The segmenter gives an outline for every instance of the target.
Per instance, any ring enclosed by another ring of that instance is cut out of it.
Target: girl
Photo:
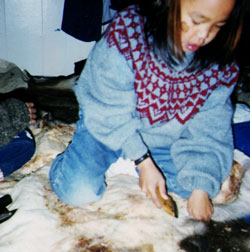
[[[243,0],[160,0],[148,1],[144,0],[137,5],[130,6],[119,13],[109,26],[103,37],[92,50],[80,78],[74,87],[80,107],[78,124],[72,142],[64,153],[58,156],[52,165],[50,173],[51,186],[60,199],[69,204],[80,206],[100,199],[105,189],[105,173],[111,164],[121,156],[133,160],[139,171],[141,189],[151,198],[157,207],[162,207],[156,194],[157,187],[163,196],[167,198],[166,189],[188,199],[188,211],[190,215],[199,220],[209,221],[213,212],[213,207],[210,199],[217,195],[223,182],[231,170],[233,158],[233,142],[231,126],[232,110],[230,96],[238,77],[238,68],[234,60],[233,54],[241,33],[242,22]]]

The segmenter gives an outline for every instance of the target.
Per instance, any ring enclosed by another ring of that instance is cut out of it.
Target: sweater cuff
[[[213,178],[210,179],[206,176],[205,178],[203,173],[200,177],[198,174],[194,177],[195,176],[190,176],[190,171],[188,172],[182,172],[181,175],[178,176],[178,180],[180,184],[182,184],[184,189],[191,192],[195,190],[201,190],[208,193],[208,194],[211,199],[215,197],[219,192],[220,190],[220,186],[216,186],[219,184],[215,182],[217,181],[212,182]]]
[[[133,160],[135,160],[139,158],[145,154],[148,150],[147,146],[144,144],[139,133],[134,133],[133,135],[128,138],[122,146],[122,152],[123,158]]]

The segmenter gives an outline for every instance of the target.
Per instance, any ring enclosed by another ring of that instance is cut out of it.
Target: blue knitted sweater
[[[233,157],[233,140],[231,128],[232,113],[233,113],[230,96],[238,77],[238,66],[234,63],[226,65],[223,69],[219,69],[218,65],[212,65],[203,70],[191,72],[184,66],[174,69],[170,67],[148,48],[143,31],[143,18],[139,15],[134,6],[130,7],[119,13],[109,26],[104,36],[95,46],[89,56],[84,69],[74,88],[80,107],[80,113],[84,113],[84,121],[91,134],[97,139],[114,150],[122,149],[123,157],[134,160],[146,153],[148,149],[165,146],[170,148],[173,161],[178,171],[178,179],[183,188],[189,191],[200,189],[209,193],[210,197],[214,197],[220,190],[220,186],[231,170]]]

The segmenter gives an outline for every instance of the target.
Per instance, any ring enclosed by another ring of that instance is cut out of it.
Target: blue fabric
[[[243,152],[247,155],[250,156],[250,121],[245,122],[239,123],[233,125],[233,129],[234,137],[235,148]],[[243,218],[243,219],[248,222],[250,222],[250,215],[247,216]]]
[[[110,1],[96,0],[65,0],[64,7],[62,23],[61,27],[63,31],[77,39],[88,42],[92,41],[96,41],[100,39],[101,35],[102,24],[109,22],[113,17],[117,11],[136,1],[131,0],[114,0]]]
[[[109,148],[94,138],[89,132],[84,124],[83,119],[78,121],[76,130],[71,143],[68,147],[65,152],[57,156],[51,167],[50,174],[50,182],[53,190],[57,195],[59,199],[66,203],[77,206],[85,205],[86,204],[97,201],[102,197],[106,187],[105,178],[105,174],[110,165],[116,161],[121,156],[121,150],[114,151]],[[152,149],[151,154],[167,180],[167,187],[169,192],[174,192],[185,198],[189,197],[190,192],[185,191],[177,181],[177,172],[171,158],[169,148],[159,148],[157,149]]]
[[[250,156],[250,121],[246,122],[245,122],[234,124],[233,127],[234,138],[235,148],[238,149],[243,152],[247,155]]]
[[[65,0],[64,7],[63,18],[61,27],[63,31],[77,39],[88,42],[91,41],[95,41],[99,39],[101,35],[102,13],[102,7],[103,3],[102,0],[87,0],[83,1],[81,0]]]
[[[170,153],[170,149],[167,147],[164,147],[160,148],[155,148],[150,150],[153,158],[155,162],[162,172],[166,180],[167,188],[168,192],[173,192],[184,198],[188,198],[190,196],[191,192],[184,190],[182,186],[179,183],[177,177],[178,179],[178,172],[174,164]]]
[[[0,169],[5,177],[12,173],[23,166],[24,164],[30,160],[33,155],[35,151],[35,144],[34,140],[32,136],[28,131],[24,130],[24,131],[20,132],[15,138],[6,145],[0,148]]]
[[[94,199],[99,199],[105,187],[104,174],[111,162],[110,157],[121,151],[122,157],[134,160],[145,154],[148,150],[152,151],[156,161],[163,171],[169,167],[174,169],[172,176],[174,183],[169,182],[168,188],[178,191],[181,196],[183,189],[177,183],[175,166],[178,172],[178,180],[181,186],[188,192],[198,189],[207,192],[212,199],[219,193],[221,184],[230,173],[234,150],[232,129],[231,125],[233,112],[230,97],[236,83],[239,69],[235,62],[220,70],[218,65],[212,65],[198,72],[183,71],[172,69],[160,61],[158,57],[150,51],[145,41],[143,31],[143,22],[135,8],[131,7],[117,15],[102,39],[98,41],[88,57],[87,62],[81,75],[74,87],[80,110],[84,115],[84,131],[80,126],[82,122],[78,124],[79,129],[73,137],[73,141],[65,153],[59,156],[52,166],[51,175],[52,188],[56,191],[60,198],[69,203],[84,204],[85,198]],[[170,148],[172,165],[168,164],[167,158],[161,158],[164,153],[155,154],[154,150]],[[138,106],[139,94],[148,94],[148,99],[142,102]],[[164,113],[168,114],[168,119],[164,120]],[[148,83],[147,87],[142,83]],[[139,110],[145,105],[145,109]],[[193,77],[195,82],[190,81]]]
[[[248,222],[250,223],[250,215],[243,218],[243,219]]]
[[[51,167],[50,174],[50,182],[53,190],[62,201],[71,205],[80,206],[99,200],[102,196],[106,187],[105,178],[105,173],[109,166],[118,159],[121,153],[120,151],[113,151],[98,141],[89,133],[84,124],[82,119],[77,122],[76,130],[71,143],[65,151],[65,152],[57,156]]]
[[[198,72],[198,78],[195,73],[188,72],[184,69],[180,70],[171,69],[160,61],[149,49],[145,42],[143,33],[139,33],[143,24],[138,12],[132,7],[118,14],[105,34],[97,43],[89,55],[83,71],[74,88],[80,109],[84,114],[84,122],[91,135],[106,146],[115,151],[122,150],[122,158],[134,160],[140,158],[149,150],[169,146],[174,164],[178,171],[178,179],[185,190],[190,191],[197,189],[206,191],[212,199],[219,193],[221,184],[230,173],[233,157],[233,136],[231,127],[233,111],[230,97],[237,80],[238,70],[236,63],[225,66],[225,70],[220,70],[218,65],[211,66]],[[138,106],[139,91],[143,94],[148,94],[148,99],[140,103],[140,109],[145,105],[145,110],[139,111]],[[196,93],[204,89],[206,94],[210,88],[209,97]],[[195,82],[190,85],[191,76],[195,77]],[[166,122],[163,118],[165,112],[169,118]],[[204,100],[204,104],[200,108],[197,104]],[[137,39],[133,39],[134,33],[138,34]],[[182,92],[182,90],[188,90],[189,95]],[[216,84],[220,84],[215,88],[211,87]],[[135,27],[130,24],[133,20]],[[149,84],[143,87],[144,82]],[[151,124],[152,117],[155,123]],[[122,29],[120,24],[125,24]],[[199,107],[194,110],[194,105]],[[138,81],[138,86],[134,84]],[[192,99],[192,95],[197,98]]]

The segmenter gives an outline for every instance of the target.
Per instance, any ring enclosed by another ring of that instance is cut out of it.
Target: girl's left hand
[[[211,201],[207,193],[201,190],[194,190],[190,196],[188,200],[187,211],[188,209],[189,215],[190,215],[194,217],[195,219],[203,221],[209,221],[214,211],[214,209]]]
[[[37,112],[34,106],[34,103],[28,102],[26,103],[25,103],[29,111],[30,115],[30,122],[31,124],[35,124],[36,122],[37,114],[36,114]]]

